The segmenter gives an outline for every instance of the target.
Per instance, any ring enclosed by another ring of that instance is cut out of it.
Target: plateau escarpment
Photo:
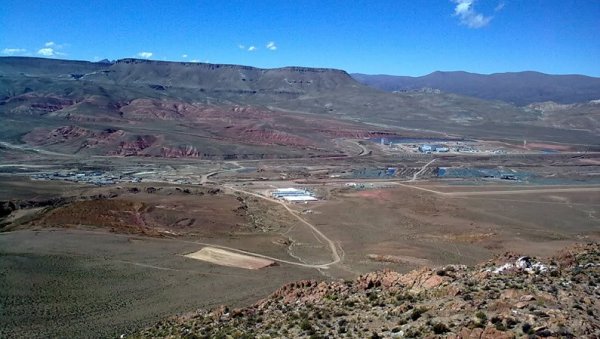
[[[276,158],[293,158],[311,156],[325,156],[344,153],[333,139],[361,137],[375,134],[404,133],[409,129],[478,138],[522,139],[525,134],[532,140],[596,145],[598,138],[598,123],[594,110],[574,108],[561,111],[561,118],[545,115],[537,109],[519,107],[499,101],[490,101],[448,93],[426,92],[386,93],[360,84],[344,71],[332,69],[293,67],[266,69],[234,65],[168,62],[132,59],[98,63],[30,58],[4,57],[0,59],[0,115],[7,123],[0,127],[3,141],[19,144],[24,142],[53,151],[89,155],[204,157],[213,159],[226,158],[262,158],[269,153]],[[68,134],[58,138],[49,131],[63,131],[66,127],[86,129],[85,135]],[[105,130],[120,130],[120,135],[107,137]],[[50,133],[45,141],[41,130]]]

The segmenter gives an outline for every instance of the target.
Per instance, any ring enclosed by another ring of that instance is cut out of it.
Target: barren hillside
[[[524,257],[509,253],[478,266],[470,267],[452,265],[433,269],[421,269],[405,274],[387,271],[366,274],[353,281],[326,282],[302,281],[286,285],[267,298],[248,308],[232,309],[225,306],[209,311],[201,310],[185,316],[170,318],[131,337],[167,337],[171,338],[198,337],[235,338],[260,337],[339,338],[343,337],[474,338],[556,337],[569,338],[596,337],[600,336],[599,305],[600,248],[597,243],[566,249],[553,258],[543,259]]]

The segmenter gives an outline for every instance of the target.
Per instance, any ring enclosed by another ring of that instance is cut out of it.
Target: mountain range
[[[441,136],[452,135],[473,138],[489,138],[520,143],[523,139],[597,146],[600,133],[599,103],[595,100],[572,105],[546,103],[522,107],[508,102],[486,99],[443,91],[414,90],[391,93],[363,85],[343,70],[300,67],[265,69],[235,65],[169,62],[134,59],[124,59],[113,62],[92,62],[20,57],[1,57],[0,62],[0,117],[4,123],[0,127],[0,141],[11,144],[39,148],[47,151],[80,155],[154,156],[163,157],[193,157],[215,159],[261,159],[267,157],[326,157],[343,155],[335,140],[341,138],[361,138],[392,134],[403,135],[418,133]],[[516,78],[511,85],[518,89],[522,81]],[[506,80],[497,82],[507,87],[511,82]],[[554,94],[552,99],[560,103],[560,95]]]
[[[553,101],[558,103],[567,104],[583,102],[600,99],[600,78],[591,77],[582,75],[551,75],[532,71],[518,72],[498,73],[487,75],[460,71],[450,72],[442,72],[438,71],[421,77],[381,75],[351,74],[356,80],[371,87],[390,92],[397,91],[407,91],[425,88],[438,89],[442,91],[489,100],[499,100],[522,106],[538,102]]]

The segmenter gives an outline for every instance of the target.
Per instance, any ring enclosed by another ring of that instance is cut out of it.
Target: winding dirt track
[[[330,249],[332,256],[333,260],[329,263],[320,265],[301,265],[306,267],[323,268],[339,263],[341,261],[341,257],[338,251],[336,244],[318,229],[318,228],[301,217],[287,205],[284,202],[274,199],[255,193],[239,189],[229,186],[224,186],[233,191],[249,195],[278,204],[282,206],[293,216],[298,220],[307,226],[323,240],[327,243]]]

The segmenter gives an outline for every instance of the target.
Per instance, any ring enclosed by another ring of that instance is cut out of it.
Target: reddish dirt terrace
[[[232,232],[244,227],[247,222],[243,203],[237,200],[232,196],[220,193],[214,194],[205,194],[201,192],[183,193],[176,191],[178,193],[168,193],[148,194],[144,192],[122,195],[112,199],[90,200],[76,201],[57,208],[43,215],[38,219],[30,223],[34,226],[49,227],[89,228],[106,229],[116,233],[139,234],[154,236],[165,235],[169,236],[176,235],[195,236],[225,234]]]

